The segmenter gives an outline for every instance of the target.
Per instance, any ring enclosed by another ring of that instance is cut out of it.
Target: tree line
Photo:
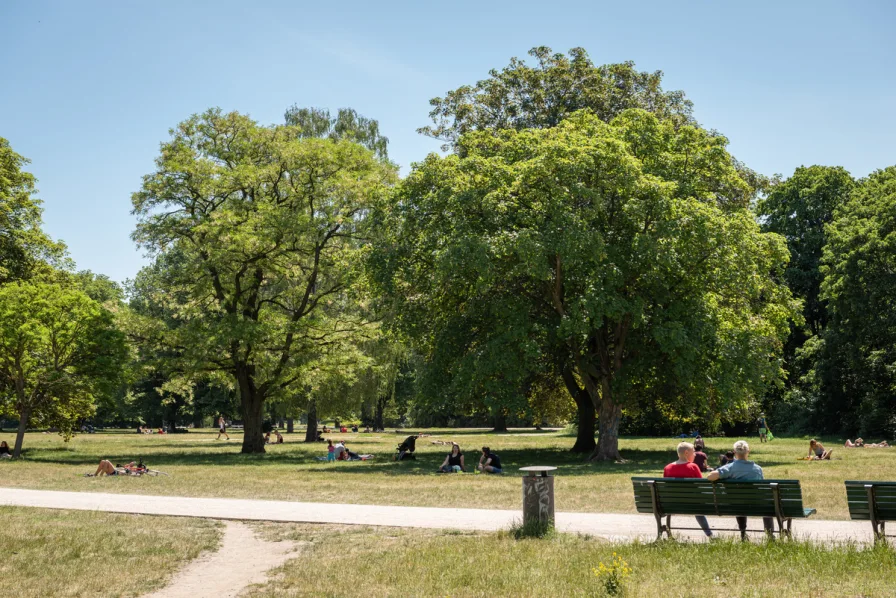
[[[377,122],[353,111],[290,107],[279,125],[261,125],[246,115],[211,109],[177,124],[132,199],[135,241],[152,259],[124,289],[100,275],[75,271],[62,246],[40,230],[40,206],[25,159],[0,142],[0,344],[0,404],[8,417],[19,420],[16,456],[27,425],[53,425],[68,433],[86,417],[125,422],[161,416],[174,423],[225,412],[245,424],[243,452],[265,452],[262,430],[267,418],[304,416],[311,441],[320,417],[358,417],[380,428],[388,416],[439,424],[486,416],[499,429],[509,421],[572,422],[578,432],[572,449],[597,460],[618,460],[620,431],[658,432],[688,426],[711,430],[767,412],[785,429],[886,435],[893,431],[894,343],[896,167],[856,180],[840,167],[802,166],[789,178],[760,176],[730,154],[725,136],[700,126],[684,93],[662,89],[662,73],[639,72],[632,63],[596,66],[582,48],[561,55],[541,46],[484,79],[432,99],[431,124],[418,132],[443,141],[444,155],[429,154],[401,179]]]

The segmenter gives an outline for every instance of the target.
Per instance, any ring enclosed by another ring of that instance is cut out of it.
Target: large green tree
[[[180,325],[166,328],[160,336],[186,376],[227,376],[239,394],[245,430],[242,452],[264,452],[262,425],[265,400],[304,389],[303,369],[324,347],[339,345],[367,325],[351,297],[359,271],[358,254],[362,251],[366,211],[395,177],[394,167],[352,141],[304,138],[298,126],[261,126],[245,115],[212,110],[182,122],[162,148],[155,172],[144,177],[142,189],[133,195],[134,213],[140,218],[133,238],[158,259],[171,251],[181,254],[166,271],[166,288],[160,290]]]
[[[563,346],[569,385],[585,392],[599,412],[599,437],[594,459],[619,459],[618,430],[622,411],[667,400],[684,412],[702,411],[717,414],[747,406],[781,375],[780,351],[795,304],[781,278],[788,252],[781,236],[761,233],[749,206],[751,190],[735,168],[723,137],[630,109],[608,124],[586,110],[568,117],[555,127],[538,130],[481,131],[460,137],[457,154],[442,158],[433,154],[414,168],[380,216],[388,240],[371,255],[371,265],[383,293],[395,302],[398,325],[432,356],[450,345],[458,358],[488,374],[492,389],[522,380],[520,360],[536,360],[541,351]]]
[[[48,263],[62,259],[65,249],[61,243],[53,242],[42,230],[42,202],[34,196],[36,178],[22,168],[30,161],[13,151],[7,139],[0,137],[0,284],[16,280],[26,279],[37,273],[52,273]]]
[[[823,282],[820,297],[828,303],[829,321],[827,329],[812,349],[816,359],[814,371],[810,375],[822,397],[826,428],[832,431],[846,431],[868,435],[892,435],[896,430],[896,260],[896,165],[876,172],[859,182],[847,203],[836,210],[834,222],[827,227],[827,241],[822,261]]]
[[[5,410],[20,420],[13,455],[20,456],[25,431],[30,424],[59,427],[66,434],[79,419],[87,417],[93,412],[96,396],[109,392],[118,384],[126,354],[123,336],[117,328],[110,312],[76,288],[37,282],[18,282],[0,286],[0,385],[5,401]]]

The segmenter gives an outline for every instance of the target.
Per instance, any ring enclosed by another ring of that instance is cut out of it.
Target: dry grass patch
[[[4,507],[0,506],[0,545],[2,552],[0,559],[0,587],[4,596],[24,598],[36,597],[137,596],[160,588],[173,573],[203,551],[217,549],[219,533],[214,522],[195,519]]]
[[[509,533],[488,534],[307,525],[270,525],[261,532],[271,537],[310,541],[311,547],[279,569],[274,580],[251,590],[250,597],[334,597],[354,595],[374,598],[448,596],[456,598],[590,596],[608,595],[603,584],[593,571],[602,562],[608,566],[617,554],[633,571],[625,583],[623,595],[676,597],[879,596],[893,596],[896,554],[884,548],[862,550],[851,546],[828,548],[798,542],[750,543],[723,541],[704,544],[665,542],[654,544],[615,544],[561,533],[547,540],[514,540]]]

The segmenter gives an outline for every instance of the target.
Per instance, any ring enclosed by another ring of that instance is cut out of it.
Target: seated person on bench
[[[663,478],[691,478],[702,479],[702,475],[700,469],[694,462],[696,450],[693,444],[686,442],[680,442],[677,448],[678,460],[666,466],[663,473]],[[697,515],[696,520],[707,537],[712,537],[712,532],[705,516]]]
[[[752,461],[748,460],[750,449],[747,441],[736,441],[733,447],[735,457],[734,461],[720,467],[715,471],[709,473],[706,479],[710,481],[738,480],[751,481],[764,479],[762,468]],[[741,539],[746,539],[747,517],[735,517],[741,534]],[[770,517],[763,517],[764,527],[767,533],[774,533],[774,519]]]

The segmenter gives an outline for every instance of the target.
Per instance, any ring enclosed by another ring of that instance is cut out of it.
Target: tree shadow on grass
[[[102,457],[118,464],[140,459],[154,469],[168,466],[189,467],[267,466],[276,467],[301,467],[302,472],[324,472],[335,475],[355,475],[422,476],[435,475],[448,451],[417,452],[417,459],[394,461],[394,453],[378,452],[375,460],[330,463],[318,460],[306,450],[277,450],[287,445],[273,445],[266,454],[251,454],[211,451],[197,453],[149,450],[140,450],[152,447],[135,447],[131,450],[101,455],[65,450],[53,450],[38,448],[23,451],[23,458],[26,462],[67,466],[95,466]],[[505,449],[498,452],[504,466],[505,476],[523,475],[518,468],[533,465],[557,466],[556,476],[592,476],[604,474],[662,475],[662,468],[674,459],[667,450],[623,450],[624,463],[586,462],[586,455],[572,453],[561,448],[534,448],[530,449]],[[468,471],[474,472],[480,456],[479,451],[470,451],[465,454]]]

